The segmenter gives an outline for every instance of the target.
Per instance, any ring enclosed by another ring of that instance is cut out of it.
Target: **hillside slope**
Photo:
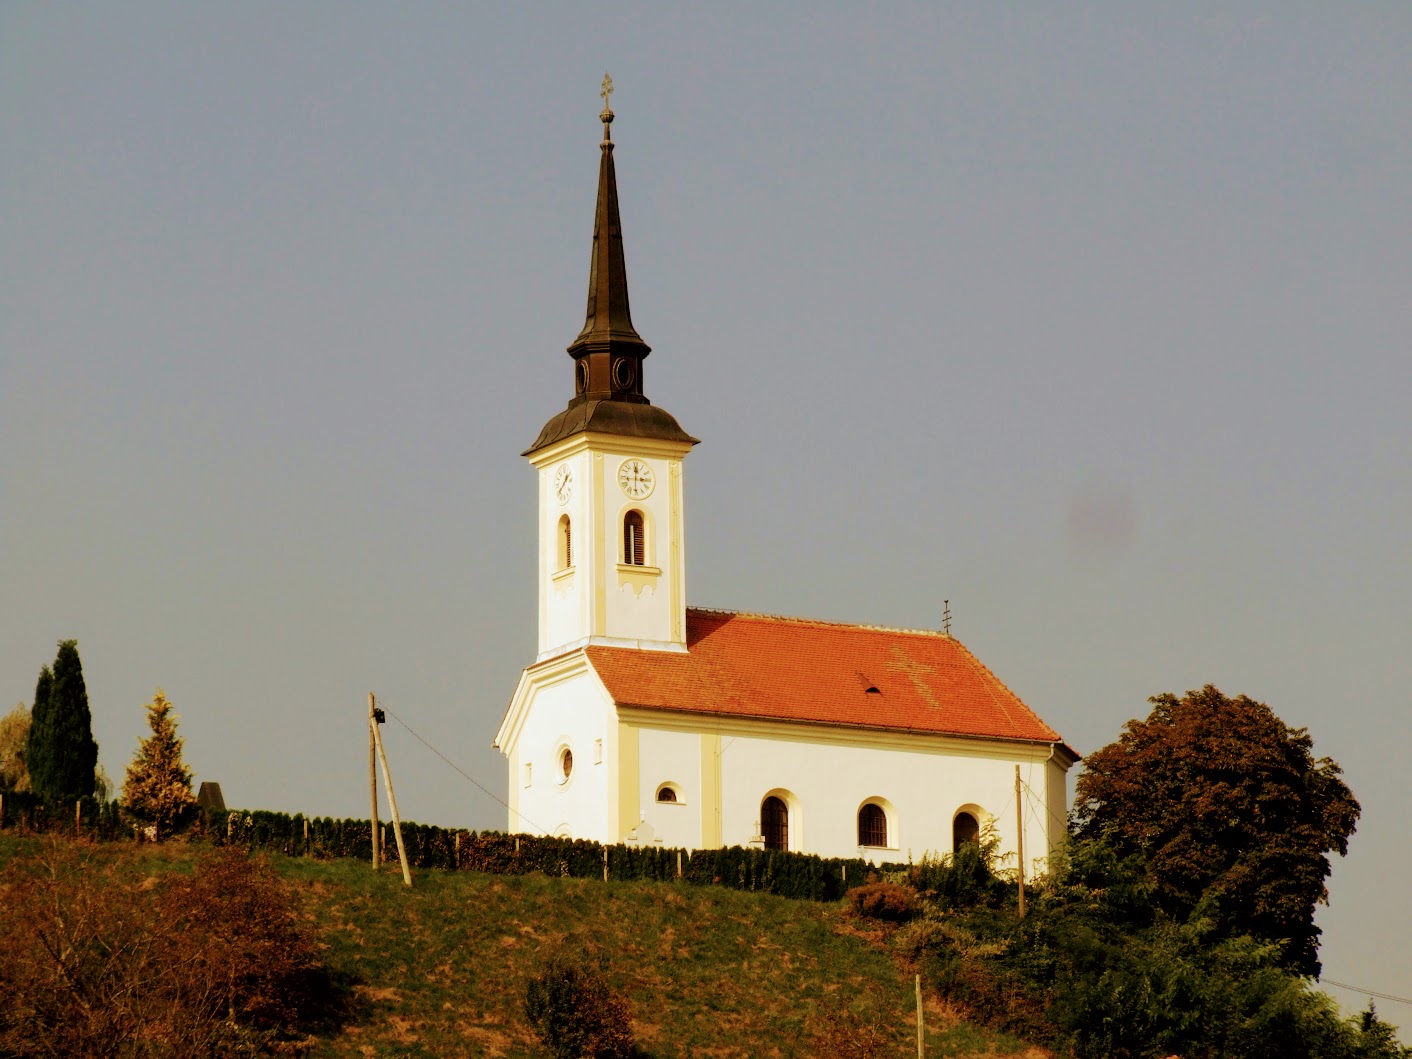
[[[313,1057],[531,1057],[543,1055],[523,1014],[526,984],[550,950],[563,944],[583,949],[630,1004],[640,1045],[650,1057],[914,1056],[913,979],[838,905],[816,904],[711,887],[422,871],[408,891],[395,870],[375,875],[365,863],[272,857],[271,864],[291,888],[323,947],[323,962],[355,997],[353,1014],[340,1028],[309,1039],[300,1051]],[[103,883],[147,889],[166,872],[189,871],[203,848],[176,844],[153,848],[114,843],[88,847],[85,856],[120,868]],[[1011,1039],[967,1026],[932,1002],[927,1008],[927,1057],[1042,1056]],[[12,860],[42,853],[42,840],[0,837],[0,878],[17,869]],[[848,1047],[871,1037],[878,1042],[874,1051]]]

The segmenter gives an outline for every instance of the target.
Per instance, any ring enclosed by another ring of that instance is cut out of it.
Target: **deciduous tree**
[[[33,790],[46,799],[69,800],[94,794],[98,749],[91,732],[91,718],[82,667],[75,639],[60,642],[53,668],[42,669],[37,684],[26,753],[26,761]]]
[[[20,702],[12,711],[0,720],[0,791],[28,791],[30,787],[29,775],[25,761],[30,721],[30,710]]]
[[[176,734],[176,722],[171,705],[159,686],[152,702],[145,707],[152,734],[139,742],[138,750],[127,768],[122,799],[124,808],[140,821],[156,825],[160,833],[171,831],[187,821],[197,802],[191,790],[192,775],[182,762],[182,741]]]
[[[1179,698],[1167,693],[1149,699],[1155,708],[1145,721],[1128,721],[1118,741],[1089,756],[1077,784],[1073,822],[1078,838],[1102,838],[1122,856],[1139,855],[1156,906],[1182,919],[1201,906],[1201,914],[1214,916],[1222,933],[1232,936],[1247,934],[1279,943],[1284,965],[1303,974],[1318,974],[1318,929],[1312,921],[1316,903],[1326,901],[1330,852],[1345,854],[1361,808],[1329,758],[1314,759],[1308,731],[1287,726],[1266,705],[1244,696],[1229,698],[1210,685]]]

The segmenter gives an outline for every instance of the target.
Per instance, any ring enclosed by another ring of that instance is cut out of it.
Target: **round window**
[[[573,758],[572,751],[568,748],[564,748],[561,753],[560,758],[560,762],[563,779],[567,780],[572,772],[573,764]]]

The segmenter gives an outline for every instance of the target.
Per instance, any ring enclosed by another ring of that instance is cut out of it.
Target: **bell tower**
[[[686,433],[668,412],[650,403],[643,391],[643,364],[650,351],[631,323],[611,135],[611,77],[603,81],[603,128],[585,324],[567,351],[573,362],[573,394],[566,408],[548,421],[525,454],[539,474],[538,576],[539,616],[538,661],[593,643],[685,651],[684,537],[682,459],[699,440]]]

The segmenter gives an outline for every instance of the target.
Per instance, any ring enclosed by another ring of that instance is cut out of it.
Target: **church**
[[[890,629],[687,606],[684,459],[699,441],[644,395],[644,362],[650,351],[631,323],[611,134],[607,79],[586,321],[570,347],[574,394],[524,453],[538,474],[538,654],[519,681],[493,744],[509,761],[509,831],[696,849],[741,845],[888,862],[944,853],[983,834],[998,840],[1001,863],[1015,866],[1021,845],[1027,877],[1062,840],[1067,809],[1066,774],[1079,756],[948,631]]]

